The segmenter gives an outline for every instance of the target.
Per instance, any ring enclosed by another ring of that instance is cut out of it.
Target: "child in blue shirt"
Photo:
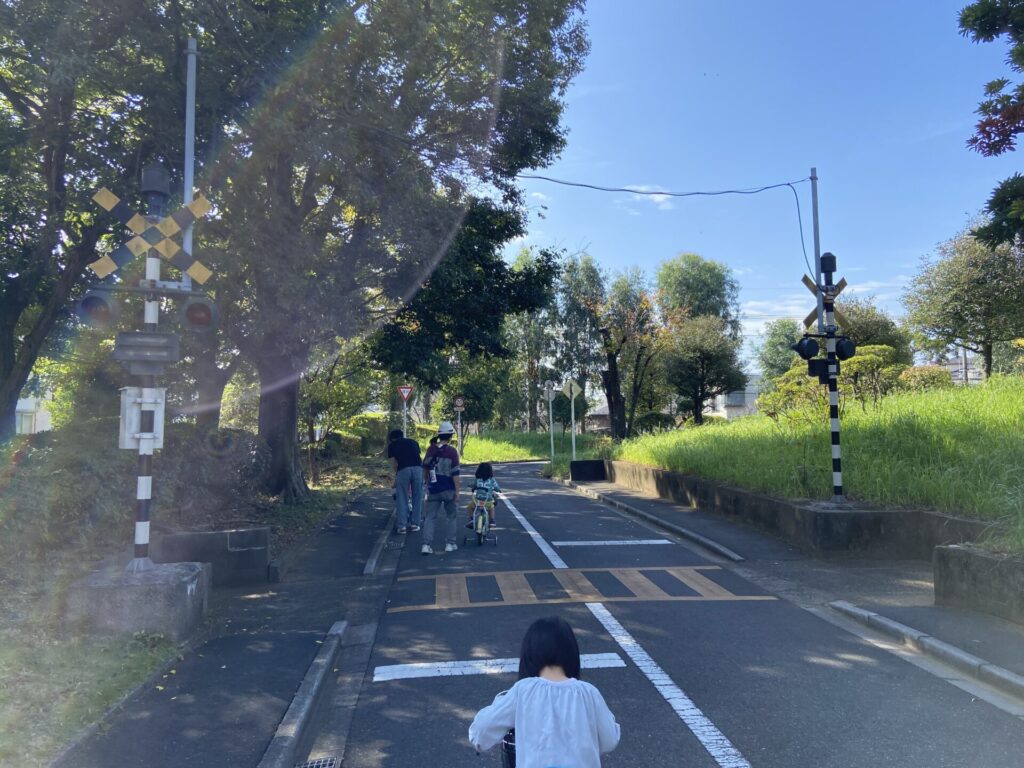
[[[488,512],[491,526],[493,526],[495,521],[494,511],[496,502],[495,493],[502,491],[494,475],[492,465],[484,461],[477,467],[473,488],[473,499],[468,508],[470,521],[466,528],[473,528],[472,516],[477,501],[482,501]]]

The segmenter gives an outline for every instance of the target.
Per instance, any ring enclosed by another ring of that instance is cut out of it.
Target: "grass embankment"
[[[548,433],[532,433],[489,431],[479,435],[468,435],[462,458],[466,463],[491,462],[509,462],[535,460],[551,460],[551,443]],[[587,434],[576,436],[576,446],[577,458],[594,458],[601,449],[610,443],[607,439]],[[571,436],[567,434],[555,434],[555,450],[556,464],[561,460],[567,462],[572,452]]]
[[[876,408],[849,404],[844,411],[842,425],[844,485],[848,496],[877,505],[929,507],[956,515],[1006,521],[1012,534],[1001,545],[1021,552],[1024,548],[1024,377],[996,378],[983,386],[887,396]],[[828,498],[831,494],[830,434],[824,414],[805,413],[781,418],[778,422],[762,416],[637,438],[623,443],[615,453],[619,459],[702,476],[739,486],[792,498]]]
[[[42,436],[12,448],[0,478],[0,591],[0,768],[48,765],[53,755],[85,726],[93,722],[176,653],[174,645],[160,635],[106,637],[68,631],[61,623],[62,597],[71,583],[88,571],[90,564],[129,540],[131,507],[128,482],[122,482],[123,456],[116,454],[94,456],[83,449],[78,429]],[[221,516],[272,525],[275,551],[308,533],[352,496],[369,487],[382,485],[388,474],[379,459],[347,458],[324,475],[311,504],[282,505],[259,499],[222,509]],[[171,457],[157,463],[165,489],[174,482],[166,473],[177,465]],[[153,518],[158,521],[167,508],[158,504]]]

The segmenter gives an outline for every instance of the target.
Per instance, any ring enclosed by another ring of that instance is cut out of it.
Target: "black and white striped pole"
[[[836,287],[833,283],[836,266],[836,257],[830,253],[826,253],[821,256],[821,267],[824,277],[824,282],[821,292],[825,326],[826,346],[826,356],[828,368],[829,417],[830,421],[832,466],[833,501],[837,503],[845,502],[843,486],[841,452],[839,402],[838,383],[837,330],[834,305]]]
[[[152,467],[154,450],[157,439],[157,411],[163,409],[164,390],[155,387],[155,375],[148,373],[140,376],[141,390],[138,441],[138,461],[134,539],[134,556],[127,566],[129,573],[153,569],[153,563],[149,556],[151,507],[153,495]],[[167,202],[170,195],[170,175],[164,167],[153,165],[143,169],[141,191],[147,203],[147,220],[155,225],[166,216]],[[157,333],[159,322],[159,301],[156,295],[146,295],[144,305],[144,328],[147,333]],[[146,254],[145,279],[158,284],[161,278],[161,261],[155,249],[150,248]]]

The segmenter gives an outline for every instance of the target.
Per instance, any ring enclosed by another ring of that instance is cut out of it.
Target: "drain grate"
[[[337,757],[329,757],[327,758],[319,758],[295,765],[295,768],[339,768],[340,764]]]
[[[384,550],[387,551],[392,551],[402,549],[404,546],[404,540],[398,541],[389,541],[385,543]],[[320,768],[318,765],[316,768]]]

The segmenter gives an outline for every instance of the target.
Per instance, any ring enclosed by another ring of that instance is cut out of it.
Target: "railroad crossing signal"
[[[846,279],[842,278],[831,293],[826,293],[826,298],[831,298],[833,301],[848,285]],[[806,275],[802,276],[802,282],[806,286],[813,296],[817,297],[819,290],[813,279]],[[810,328],[817,320],[817,309],[815,309],[804,319],[804,328]],[[840,311],[833,309],[833,314],[840,324],[845,324],[845,319]]]
[[[397,389],[404,402],[408,401],[411,395],[414,390],[413,386],[409,385],[399,385]]]
[[[463,396],[458,396],[454,398],[454,410],[457,414],[465,411],[465,400]]]
[[[105,278],[130,262],[133,258],[144,255],[151,249],[199,283],[204,284],[212,274],[211,270],[183,250],[172,238],[187,228],[211,210],[212,206],[204,196],[200,195],[192,202],[155,224],[151,224],[106,188],[102,188],[92,197],[98,205],[111,213],[137,236],[88,266],[100,277]]]

